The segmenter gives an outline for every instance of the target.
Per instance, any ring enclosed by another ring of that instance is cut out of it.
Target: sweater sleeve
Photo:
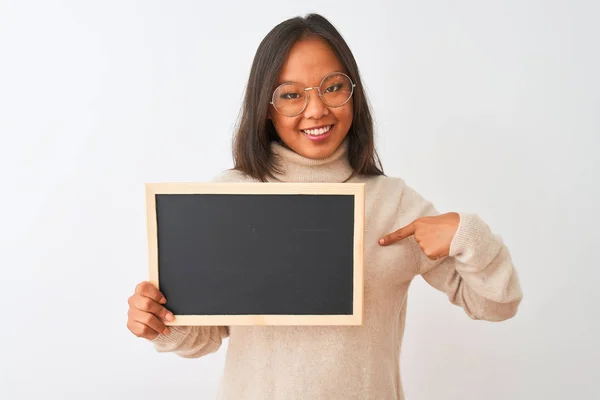
[[[430,260],[420,248],[413,236],[409,238],[415,257],[417,271],[429,285],[445,293],[452,304],[462,307],[469,317],[476,320],[502,321],[515,316],[523,296],[517,271],[512,261],[509,250],[503,242],[477,214],[459,213],[460,219],[459,226],[450,247],[449,256],[438,260]],[[416,208],[417,216],[427,216],[440,215],[431,203],[423,198],[410,187],[406,187],[404,196],[408,206]]]
[[[158,352],[172,352],[184,358],[198,358],[208,354],[216,352],[221,346],[223,340],[229,336],[229,329],[225,326],[171,326],[169,334],[160,334],[158,337],[151,341]]]

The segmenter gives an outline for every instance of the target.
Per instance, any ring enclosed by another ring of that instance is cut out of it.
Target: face
[[[352,98],[340,107],[329,107],[320,98],[317,90],[313,89],[300,94],[308,97],[308,103],[304,111],[300,115],[292,117],[282,115],[271,105],[269,109],[269,115],[280,138],[289,148],[303,156],[314,159],[319,159],[328,157],[340,146],[347,134],[352,123],[353,113],[353,107]],[[278,79],[277,86],[286,82],[295,82],[297,87],[318,87],[326,76],[333,72],[341,72],[347,74],[341,63],[327,43],[321,39],[310,38],[298,41],[292,47]]]

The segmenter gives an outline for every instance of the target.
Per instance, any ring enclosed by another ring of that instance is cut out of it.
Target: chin
[[[314,142],[303,136],[300,141],[296,145],[294,150],[305,157],[313,159],[323,159],[329,157],[336,151],[343,141],[344,138],[338,138],[330,137],[321,142]]]
[[[330,156],[334,153],[335,149],[336,148],[332,148],[310,149],[302,148],[297,151],[296,152],[305,157],[312,159],[324,159]]]

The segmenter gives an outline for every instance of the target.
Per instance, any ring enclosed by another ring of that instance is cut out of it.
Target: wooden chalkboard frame
[[[354,197],[354,238],[353,257],[354,261],[353,310],[352,314],[346,315],[186,315],[175,315],[174,321],[164,323],[168,325],[311,325],[362,325],[363,321],[364,269],[363,261],[364,247],[364,237],[365,183],[292,183],[238,182],[234,183],[226,182],[211,183],[193,182],[163,182],[161,183],[145,183],[147,219],[148,263],[149,282],[159,289],[158,237],[157,228],[156,195],[164,194],[273,194],[350,195]]]

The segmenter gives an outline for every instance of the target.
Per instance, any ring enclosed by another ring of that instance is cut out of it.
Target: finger
[[[145,324],[135,320],[128,320],[127,325],[128,329],[135,335],[138,337],[143,338],[150,340],[154,339],[161,333],[157,331],[151,327]],[[168,334],[168,330],[162,332],[163,334]]]
[[[404,239],[410,236],[415,234],[416,226],[415,221],[401,228],[394,232],[383,237],[379,240],[380,245],[388,245]]]
[[[158,303],[154,300],[150,298],[141,295],[137,295],[131,297],[130,305],[139,310],[143,312],[147,312],[153,314],[159,318],[169,321],[172,321],[174,318],[173,314],[163,306]]]
[[[154,285],[147,281],[145,281],[137,285],[135,292],[136,293],[152,299],[161,304],[166,304],[166,298]]]
[[[148,329],[149,329],[158,333],[168,334],[169,328],[159,319],[155,315],[137,310],[132,312],[130,318],[134,321],[146,326],[147,328],[142,327],[147,333]]]
[[[445,253],[443,249],[435,247],[429,246],[420,246],[422,251],[425,256],[431,260],[438,260],[446,257],[448,253]]]

